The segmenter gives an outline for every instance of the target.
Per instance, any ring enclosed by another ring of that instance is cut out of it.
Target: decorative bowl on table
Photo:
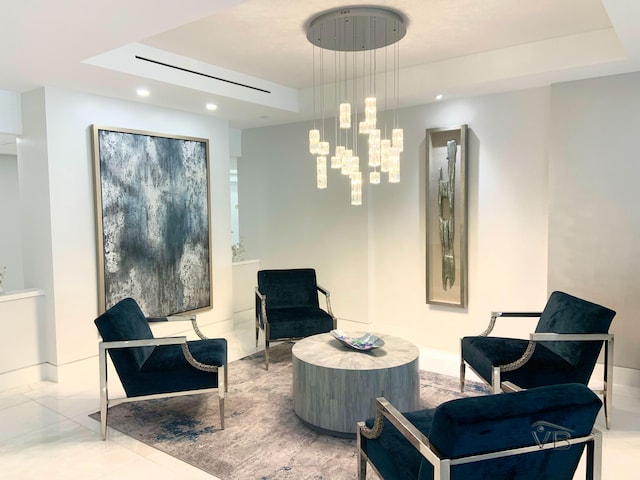
[[[366,333],[359,337],[351,337],[347,335],[341,330],[333,329],[330,333],[343,344],[351,348],[361,351],[365,351],[374,349],[382,346],[386,343],[377,336],[370,333]]]

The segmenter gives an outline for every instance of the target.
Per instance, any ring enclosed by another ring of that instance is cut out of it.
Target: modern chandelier
[[[358,148],[358,135],[366,136],[368,148],[362,159],[367,162],[370,184],[380,184],[381,172],[387,174],[389,183],[398,183],[400,179],[400,154],[403,150],[403,130],[398,126],[399,80],[399,40],[406,35],[406,27],[402,15],[389,9],[376,7],[347,7],[322,13],[311,20],[306,37],[313,45],[313,92],[314,114],[320,113],[320,124],[309,131],[309,152],[316,156],[317,188],[322,189],[327,188],[327,159],[331,154],[331,169],[340,169],[341,173],[351,179],[351,205],[362,205],[362,173]],[[333,155],[328,133],[324,127],[326,111],[332,111],[336,118],[334,131]],[[382,123],[377,113],[379,108],[392,111],[391,121]],[[325,51],[332,51],[333,55],[325,56]],[[320,47],[318,56],[315,47]]]

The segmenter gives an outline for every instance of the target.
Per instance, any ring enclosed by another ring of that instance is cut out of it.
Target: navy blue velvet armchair
[[[219,397],[220,427],[224,429],[224,393],[227,388],[227,342],[225,338],[207,339],[198,328],[194,315],[146,318],[135,299],[125,298],[94,320],[103,341],[99,345],[100,379],[101,398],[100,405],[102,437],[106,439],[108,407],[122,403],[166,397],[217,392]],[[149,326],[148,321],[168,321],[189,319],[201,340],[189,341],[184,336],[155,338]],[[107,351],[112,361],[126,394],[125,398],[109,398],[107,371]]]
[[[464,390],[465,364],[469,365],[476,374],[492,386],[494,393],[565,383],[575,383],[588,384],[603,345],[605,350],[604,359],[604,382],[602,391],[606,424],[609,429],[613,380],[613,335],[607,332],[616,313],[607,308],[559,291],[554,291],[542,312],[493,312],[488,328],[479,335],[461,338],[460,388]],[[498,317],[539,317],[537,327],[528,340],[489,336]]]
[[[256,347],[258,343],[260,329],[265,331],[265,362],[267,370],[269,365],[269,347],[271,341],[298,339],[317,334],[328,332],[336,328],[336,319],[333,315],[330,302],[330,292],[326,289],[317,284],[316,273],[314,269],[308,268],[300,269],[261,270],[257,274],[257,282],[255,303],[256,329]],[[319,298],[319,293],[324,294],[326,301],[326,311],[320,307]]]
[[[376,418],[358,423],[357,438],[358,460],[358,480],[365,480],[367,465],[371,465],[381,478],[389,480],[476,480],[496,479],[539,480],[572,480],[586,444],[586,479],[601,479],[602,444],[601,433],[592,427],[602,404],[598,396],[582,384],[565,384],[531,389],[509,394],[494,394],[448,401],[437,408],[402,414],[383,398],[376,400]]]

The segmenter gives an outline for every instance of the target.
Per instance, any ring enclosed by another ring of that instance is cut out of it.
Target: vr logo
[[[554,446],[553,448],[563,449],[567,449],[571,446],[568,440],[573,432],[573,430],[545,421],[539,421],[532,424],[532,434],[537,445],[542,449],[544,445],[552,442]]]

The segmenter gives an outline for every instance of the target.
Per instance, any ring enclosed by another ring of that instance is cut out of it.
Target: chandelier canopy
[[[362,205],[362,174],[358,149],[357,134],[367,136],[368,151],[365,157],[369,168],[369,183],[380,184],[381,172],[388,173],[388,182],[397,183],[400,179],[400,154],[403,150],[403,131],[398,124],[399,78],[399,40],[406,35],[406,27],[401,14],[388,9],[376,7],[349,7],[329,11],[312,18],[307,33],[307,39],[314,45],[313,56],[313,92],[314,114],[320,105],[321,125],[309,130],[309,147],[311,154],[316,155],[317,188],[327,188],[327,159],[331,152],[331,145],[324,127],[326,103],[332,104],[335,117],[334,147],[330,165],[351,179],[351,205]],[[393,113],[389,125],[378,118],[379,96],[384,100],[382,107],[386,110],[390,102]],[[326,73],[331,69],[325,67],[325,50],[333,52],[333,77]],[[315,46],[321,49],[317,63]],[[389,57],[392,57],[393,67],[388,69]],[[379,73],[379,63],[383,69]]]

